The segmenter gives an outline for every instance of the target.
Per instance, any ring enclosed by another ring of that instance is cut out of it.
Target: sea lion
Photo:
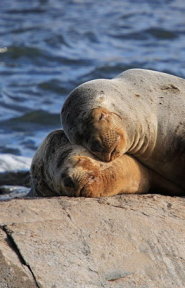
[[[83,84],[74,89],[65,101],[61,111],[61,120],[63,128],[70,142],[82,145],[99,158],[104,161],[110,161],[125,153],[133,155],[142,163],[146,166],[155,171],[178,186],[185,190],[185,179],[184,175],[185,169],[185,80],[175,76],[155,71],[140,69],[131,69],[124,72],[112,79],[99,79],[90,81]]]
[[[151,187],[154,189],[163,189],[160,191],[169,193],[173,195],[177,195],[182,193],[182,191],[161,178],[161,177],[145,168],[145,167],[132,157],[128,155],[123,155],[110,162],[103,162],[98,160],[83,147],[78,145],[75,145],[70,143],[62,130],[57,130],[50,133],[45,139],[35,154],[32,161],[31,170],[32,188],[34,195],[43,196],[55,196],[59,195],[68,196],[76,196],[93,197],[110,196],[123,193],[147,193]]]

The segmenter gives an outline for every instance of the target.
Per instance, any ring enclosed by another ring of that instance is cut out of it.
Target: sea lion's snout
[[[107,162],[113,161],[113,160],[122,155],[122,153],[115,148],[112,152],[102,153],[99,155],[99,157],[102,161]]]
[[[104,108],[99,107],[92,110],[83,128],[82,135],[85,135],[83,139],[82,144],[84,146],[93,154],[99,159],[105,162],[110,162],[124,153],[125,153],[127,144],[126,141],[126,131],[122,127],[122,118],[117,114]]]
[[[79,177],[75,177],[75,175],[71,176],[70,176],[66,174],[62,177],[62,181],[63,191],[65,195],[75,197],[92,197],[91,195],[93,194],[91,190],[92,187],[91,186],[92,177],[89,176],[88,173],[84,173],[84,175],[80,175]]]
[[[69,157],[65,163],[66,168],[65,169],[61,174],[60,179],[62,194],[67,196],[78,197],[94,197],[98,195],[99,191],[101,192],[103,190],[102,185],[101,177],[100,176],[101,172],[100,171],[99,162],[98,162],[92,158],[85,156],[80,156],[75,156]]]
[[[122,145],[123,146],[122,142],[122,137],[117,133],[112,133],[112,131],[107,131],[109,132],[105,133],[107,137],[104,138],[103,141],[95,140],[94,139],[89,147],[89,149],[96,157],[105,162],[109,162],[122,155],[123,153]]]

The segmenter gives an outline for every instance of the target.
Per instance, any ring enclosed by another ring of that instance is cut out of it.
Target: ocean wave
[[[84,1],[74,0],[64,1],[56,0],[48,1],[36,0],[30,1],[8,0],[6,6],[0,1],[0,74],[1,78],[0,89],[0,153],[10,152],[14,154],[33,155],[43,136],[51,130],[60,127],[59,113],[64,101],[69,92],[82,82],[98,78],[110,78],[127,69],[136,67],[157,70],[185,77],[184,50],[185,37],[184,30],[184,17],[185,7],[183,1],[177,0],[151,1],[147,0],[135,1],[110,0],[104,1],[92,0]]]

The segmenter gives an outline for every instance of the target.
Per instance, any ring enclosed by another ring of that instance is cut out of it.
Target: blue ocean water
[[[107,0],[103,1],[97,0],[33,0],[29,1],[21,0],[0,0],[0,136],[0,153],[9,153],[32,157],[39,144],[49,131],[60,127],[60,121],[59,114],[63,103],[68,93],[79,84],[88,80],[98,78],[110,78],[127,69],[136,67],[157,70],[185,77],[185,2],[181,0],[157,0],[153,1],[147,0]]]

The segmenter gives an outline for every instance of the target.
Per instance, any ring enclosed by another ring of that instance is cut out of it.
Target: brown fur
[[[170,191],[172,195],[182,193],[170,183],[164,181],[161,177],[147,169],[131,156],[123,155],[108,163],[99,161],[84,148],[82,146],[70,144],[62,130],[58,130],[50,133],[43,142],[37,151],[33,159],[31,168],[32,184],[36,195],[43,196],[55,196],[59,195],[72,196],[97,197],[114,195],[124,193],[147,193],[151,187],[161,187],[163,192]]]

